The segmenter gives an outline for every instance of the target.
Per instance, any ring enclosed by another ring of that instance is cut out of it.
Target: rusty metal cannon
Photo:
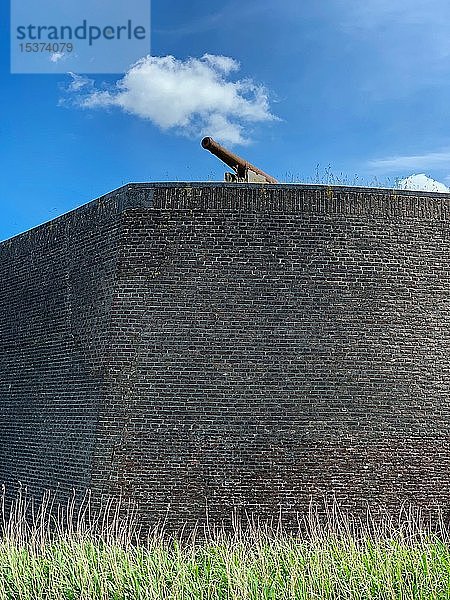
[[[208,150],[217,157],[234,171],[234,173],[225,173],[225,181],[229,182],[270,183],[274,184],[279,182],[277,180],[247,161],[238,156],[219,144],[212,137],[204,137],[201,143],[202,147]]]

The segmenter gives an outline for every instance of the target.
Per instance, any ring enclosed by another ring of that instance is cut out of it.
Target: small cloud
[[[450,150],[443,150],[441,151],[415,155],[400,155],[381,158],[371,160],[367,163],[369,168],[386,173],[412,169],[431,169],[446,166],[450,163]]]
[[[72,79],[66,91],[73,92],[77,92],[83,89],[88,88],[92,88],[94,81],[86,77],[81,76],[72,72],[67,73]]]
[[[76,105],[88,109],[102,109],[114,107],[153,123],[164,131],[172,131],[191,137],[210,135],[230,144],[244,144],[249,142],[245,129],[256,123],[278,120],[270,111],[269,94],[266,88],[250,79],[231,80],[228,75],[239,70],[240,66],[236,60],[226,56],[206,54],[202,57],[179,60],[172,56],[156,57],[148,56],[135,63],[121,80],[117,81],[112,88],[104,90],[86,89],[91,81],[71,73],[73,80],[68,91],[79,93],[74,101]]]
[[[414,174],[398,181],[398,189],[408,190],[427,191],[431,192],[448,193],[450,190],[446,185],[431,178],[422,173],[423,174]]]
[[[56,63],[65,58],[65,54],[62,52],[55,52],[50,55],[50,61],[54,63]]]
[[[240,68],[239,62],[232,58],[220,55],[205,54],[202,59],[209,64],[212,68],[227,74],[234,71],[238,71]]]

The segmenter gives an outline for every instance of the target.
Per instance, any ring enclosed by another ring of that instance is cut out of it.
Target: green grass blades
[[[12,543],[5,538],[0,544],[0,599],[7,599],[143,599],[275,599],[402,599],[429,599],[450,598],[449,576],[450,546],[432,536],[408,541],[400,538],[371,540],[337,539],[332,535],[313,540],[303,540],[290,536],[268,537],[255,532],[241,540],[232,538],[184,544],[160,540],[128,547],[99,539],[72,539],[62,537],[39,548],[34,545]]]
[[[318,517],[304,524],[296,535],[286,533],[279,527],[273,530],[263,526],[237,526],[234,531],[199,531],[189,538],[175,538],[158,529],[144,540],[137,535],[134,522],[110,504],[99,518],[92,516],[94,511],[85,503],[76,511],[70,502],[64,511],[48,511],[49,503],[35,510],[21,498],[7,515],[3,513],[0,542],[0,599],[37,600],[153,599],[194,600],[221,599],[225,600],[350,599],[372,600],[450,599],[450,538],[443,523],[436,530],[425,526],[411,513],[405,512],[402,520],[385,519],[381,521],[360,520],[358,525],[350,521],[333,508],[325,522]],[[24,518],[25,513],[34,517],[30,520]]]

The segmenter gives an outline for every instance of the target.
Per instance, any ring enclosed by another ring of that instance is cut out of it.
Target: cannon
[[[217,157],[234,171],[233,173],[225,173],[225,181],[232,183],[270,183],[275,184],[279,182],[274,178],[242,158],[231,152],[222,146],[210,137],[204,137],[201,143],[202,147],[208,150]]]

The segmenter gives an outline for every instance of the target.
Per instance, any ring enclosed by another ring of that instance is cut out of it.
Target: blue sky
[[[152,1],[152,58],[129,70],[125,87],[115,86],[124,75],[11,75],[9,64],[9,9],[6,1],[1,4],[0,69],[1,84],[0,157],[0,240],[50,219],[111,190],[131,181],[187,181],[222,180],[225,166],[200,147],[201,136],[210,130],[236,151],[282,181],[314,181],[332,172],[342,182],[393,184],[395,180],[420,172],[450,186],[450,26],[450,3],[443,0],[364,0],[318,0],[314,2],[262,0],[212,2],[193,0]]]

